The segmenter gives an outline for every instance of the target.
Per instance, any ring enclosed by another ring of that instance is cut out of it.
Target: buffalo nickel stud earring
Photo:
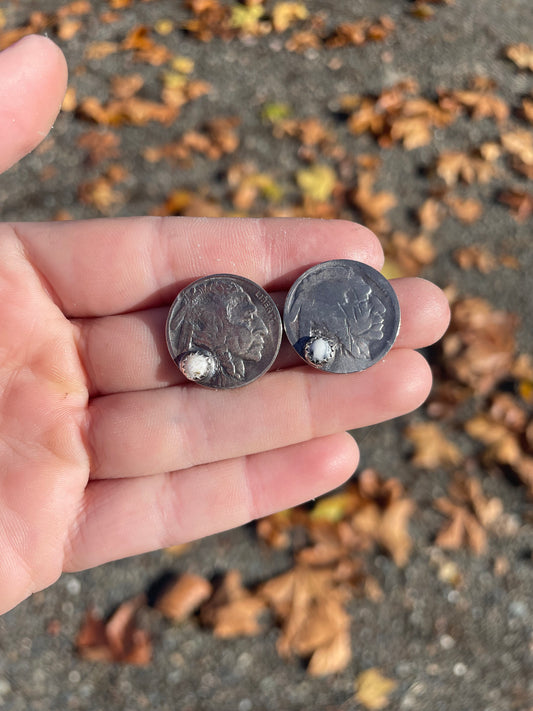
[[[382,360],[392,346],[398,334],[400,323],[400,309],[396,295],[388,280],[372,267],[360,262],[340,259],[319,264],[309,269],[296,280],[286,298],[283,320],[286,333],[289,341],[299,355],[310,365],[318,369],[334,373],[349,373],[361,371]]]
[[[187,379],[207,387],[223,389],[241,387],[256,380],[270,368],[278,354],[282,333],[281,318],[274,302],[267,292],[254,282],[243,277],[225,274],[215,274],[195,281],[181,291],[170,308],[166,324],[166,339],[170,354],[179,369]]]

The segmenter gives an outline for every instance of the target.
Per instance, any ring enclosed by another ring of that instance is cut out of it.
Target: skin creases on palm
[[[61,573],[69,526],[77,513],[89,475],[89,465],[84,432],[87,414],[88,393],[83,369],[80,363],[72,326],[47,292],[47,286],[26,259],[22,243],[15,233],[4,226],[0,231],[0,321],[3,325],[0,335],[0,507],[0,589],[0,599],[5,600],[12,596],[16,601],[52,583]]]

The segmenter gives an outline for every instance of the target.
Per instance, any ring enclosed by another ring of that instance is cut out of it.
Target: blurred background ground
[[[74,647],[89,606],[105,618],[122,602],[148,589],[165,573],[193,572],[210,579],[236,568],[250,588],[292,568],[296,552],[308,543],[305,526],[289,530],[290,546],[278,550],[257,535],[255,524],[201,541],[180,552],[162,551],[61,578],[55,586],[32,597],[0,620],[0,705],[7,709],[161,709],[237,711],[382,708],[474,711],[531,711],[533,707],[533,519],[530,506],[533,478],[528,463],[533,447],[530,370],[518,356],[532,352],[530,320],[533,309],[531,230],[532,195],[532,48],[533,12],[529,0],[412,3],[407,0],[305,0],[276,15],[277,2],[249,3],[167,0],[93,0],[79,3],[41,2],[14,0],[0,5],[0,47],[28,28],[47,33],[64,49],[70,70],[68,98],[49,138],[17,167],[0,178],[0,211],[3,220],[45,220],[145,214],[292,214],[353,219],[373,226],[387,248],[389,274],[420,273],[447,288],[451,298],[481,297],[492,307],[520,317],[519,327],[502,318],[508,364],[483,383],[471,374],[476,354],[467,350],[473,320],[455,328],[469,363],[449,366],[438,347],[427,353],[446,395],[415,414],[356,434],[361,447],[361,469],[374,468],[385,478],[398,479],[414,508],[407,524],[412,547],[407,563],[401,566],[384,543],[363,554],[365,571],[376,583],[373,594],[364,588],[347,600],[352,654],[342,670],[320,677],[309,675],[303,658],[282,659],[275,649],[281,630],[271,621],[260,635],[220,640],[192,614],[184,623],[171,622],[147,604],[140,610],[138,624],[150,634],[153,658],[147,666],[82,659]],[[438,541],[447,517],[435,502],[445,497],[474,515],[484,547],[465,537]],[[438,425],[458,453],[430,462],[405,430],[427,422]],[[495,516],[449,492],[457,470],[480,483],[485,502],[499,501]],[[489,449],[496,441],[466,426],[474,416],[511,434],[521,453],[510,459]],[[397,684],[367,697],[356,695],[356,680],[371,668]],[[511,398],[515,425],[493,413],[503,394]]]

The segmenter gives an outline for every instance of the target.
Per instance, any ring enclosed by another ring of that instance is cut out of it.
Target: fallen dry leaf
[[[119,157],[119,147],[121,139],[117,134],[107,130],[91,130],[80,135],[78,139],[77,144],[80,148],[88,152],[89,161],[93,166],[105,160]]]
[[[521,69],[528,69],[533,72],[533,47],[528,45],[525,43],[517,43],[506,48],[505,53],[508,58],[515,63],[515,65]]]
[[[297,183],[304,195],[319,202],[327,202],[331,196],[337,180],[336,174],[332,167],[324,164],[316,164],[307,169],[301,169],[297,171],[296,178]]]
[[[203,624],[212,628],[214,636],[222,638],[231,638],[239,636],[253,636],[263,632],[263,627],[258,620],[266,609],[265,601],[259,596],[252,594],[242,586],[240,571],[232,570],[226,574],[212,596],[202,607],[200,613],[200,618]]]
[[[498,264],[494,255],[485,248],[479,245],[472,245],[469,247],[465,247],[455,250],[454,255],[455,260],[461,269],[467,270],[475,268],[482,273],[487,274],[493,271],[497,268]]]
[[[280,33],[284,32],[293,24],[299,21],[306,20],[310,14],[304,3],[300,2],[277,2],[272,11],[272,23],[275,31]]]
[[[445,202],[451,210],[452,214],[465,224],[471,224],[477,221],[481,217],[483,210],[483,206],[481,202],[474,198],[461,198],[456,195],[448,194],[445,198]]]
[[[482,491],[480,482],[476,479],[457,474],[449,489],[450,498],[441,498],[435,501],[435,508],[451,519],[437,535],[435,543],[439,546],[450,549],[459,549],[466,544],[477,554],[481,554],[486,550],[487,542],[487,536],[486,529],[494,525],[503,512],[503,508],[501,500],[497,498],[486,499]]]
[[[359,674],[355,682],[355,700],[366,708],[372,711],[378,711],[385,708],[389,703],[389,697],[397,686],[397,682],[384,676],[378,668],[370,668]]]
[[[497,170],[493,163],[499,156],[498,148],[487,146],[481,147],[479,151],[469,153],[457,151],[449,151],[441,153],[437,159],[436,172],[445,182],[448,187],[454,187],[460,179],[469,185],[475,182],[487,183],[497,175]]]
[[[176,579],[169,585],[165,589],[155,602],[154,607],[167,617],[175,621],[181,621],[187,618],[201,606],[211,596],[213,589],[208,580],[200,576],[185,572]]]
[[[136,626],[136,616],[138,612],[146,603],[146,596],[142,594],[121,604],[109,619],[105,622],[96,616],[92,610],[88,611],[83,625],[76,639],[76,648],[79,655],[92,661],[117,662],[146,666],[151,661],[152,647],[148,634]]]
[[[379,233],[388,231],[389,223],[385,216],[397,203],[396,196],[392,193],[384,191],[378,192],[374,192],[374,186],[375,178],[373,174],[365,172],[359,175],[357,188],[352,193],[351,198],[354,204],[360,211],[364,217],[366,224],[374,231]]]
[[[517,187],[503,191],[498,197],[498,200],[502,203],[510,207],[513,217],[519,222],[525,222],[533,213],[533,193],[528,192],[522,188]]]
[[[446,438],[441,429],[436,423],[428,422],[420,422],[408,426],[405,433],[407,438],[414,444],[414,453],[412,462],[415,466],[428,469],[432,469],[443,466],[456,466],[462,461],[463,456],[459,449],[450,441]]]
[[[396,266],[398,272],[398,276],[417,276],[421,272],[423,268],[433,263],[436,257],[436,251],[434,246],[428,236],[422,234],[415,237],[411,237],[402,232],[395,231],[386,241],[384,245],[385,254],[389,261]]]
[[[349,634],[350,619],[344,608],[346,594],[336,586],[330,571],[326,569],[315,569],[299,564],[289,572],[268,581],[260,587],[258,592],[274,611],[280,623],[282,631],[277,646],[279,654],[284,657],[289,657],[294,654],[310,658],[309,672],[314,675],[322,675],[342,671],[348,663],[351,656]]]
[[[417,211],[418,217],[421,226],[426,233],[435,231],[440,225],[444,217],[445,211],[443,208],[442,203],[434,198],[428,198]]]
[[[498,123],[502,124],[509,118],[509,108],[507,104],[504,100],[493,93],[492,81],[486,81],[483,77],[473,81],[473,88],[468,90],[453,90],[447,94],[442,94],[440,100],[441,105],[447,107],[455,101],[460,106],[465,107],[473,120],[480,120],[486,118],[494,118]]]
[[[496,383],[508,374],[512,367],[516,347],[515,336],[518,320],[515,315],[499,310],[494,310],[488,302],[479,298],[466,298],[452,303],[452,314],[450,327],[442,342],[442,349],[445,360],[445,368],[458,382],[469,386],[475,392],[483,394],[492,390]]]

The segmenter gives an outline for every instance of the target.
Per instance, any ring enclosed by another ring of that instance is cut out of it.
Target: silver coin
[[[268,370],[274,361],[279,349],[282,333],[281,317],[274,302],[267,292],[254,282],[243,277],[225,274],[216,274],[195,281],[180,292],[171,306],[166,323],[166,336],[168,348],[173,360],[187,378],[202,385],[214,388],[236,388],[252,382]]]
[[[290,289],[286,299],[283,320],[288,339],[299,355],[310,365],[321,370],[336,373],[348,373],[361,371],[382,360],[392,346],[398,334],[400,323],[400,309],[397,297],[390,283],[377,271],[364,263],[348,260],[332,260],[313,267],[300,276]]]

